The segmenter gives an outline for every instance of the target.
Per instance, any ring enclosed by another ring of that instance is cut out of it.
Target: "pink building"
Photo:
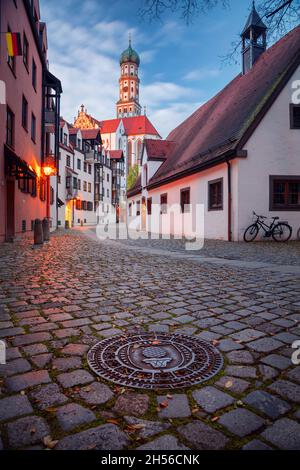
[[[39,0],[14,0],[0,2],[0,30],[4,32],[8,31],[21,33],[21,38],[23,55],[9,58],[7,54],[5,35],[0,34],[0,80],[5,83],[6,95],[5,103],[0,102],[0,241],[13,241],[15,236],[31,230],[35,219],[49,217],[50,191],[50,180],[45,167],[55,167],[58,153],[58,146],[59,102],[61,90],[61,83],[48,71],[47,56],[47,33],[45,23],[40,21]],[[55,142],[50,152],[50,144],[54,134]]]

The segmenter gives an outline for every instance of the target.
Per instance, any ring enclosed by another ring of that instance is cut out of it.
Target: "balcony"
[[[93,150],[85,152],[85,161],[89,163],[94,163],[95,159],[95,152],[96,151]]]
[[[55,123],[55,118],[56,118],[55,114],[55,110],[50,109],[46,109],[45,112],[45,124],[50,124],[54,125]]]

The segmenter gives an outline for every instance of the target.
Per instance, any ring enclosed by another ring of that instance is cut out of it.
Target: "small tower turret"
[[[246,24],[243,31],[241,35],[242,39],[242,58],[243,74],[246,74],[253,66],[256,61],[260,56],[266,49],[267,45],[266,40],[267,28],[260,17],[256,10],[255,6],[255,2],[253,0],[252,8]]]

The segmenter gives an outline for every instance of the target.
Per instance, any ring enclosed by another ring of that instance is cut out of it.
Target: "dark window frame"
[[[6,119],[6,144],[10,146],[12,148],[14,148],[15,140],[15,115],[9,106],[7,106]],[[8,123],[10,122],[11,124],[11,126],[9,128]],[[8,118],[10,115],[10,120]],[[9,137],[10,135],[10,139]]]
[[[141,212],[141,201],[139,200],[137,201],[136,202],[136,216],[140,216]]]
[[[219,211],[224,209],[224,188],[223,177],[208,181],[208,211]],[[221,195],[221,201],[215,205],[213,207],[212,196],[211,191],[215,186],[221,184],[221,188],[220,193],[216,196]]]
[[[288,197],[290,195],[288,185],[291,183],[295,183],[297,182],[300,186],[300,175],[269,175],[269,211],[300,211],[300,204],[289,204],[287,201],[283,204],[279,204],[274,202],[274,193],[275,195],[274,186],[274,182],[280,183],[284,183],[285,187],[283,194],[286,200]]]
[[[22,96],[22,126],[25,131],[28,132],[28,102],[24,94]],[[25,104],[25,108],[24,110],[24,106]]]
[[[290,129],[300,130],[300,116],[299,119],[299,123],[296,127],[295,123],[295,120],[294,111],[296,108],[299,109],[299,114],[300,112],[300,104],[296,104],[290,103]]]
[[[23,55],[23,63],[27,71],[28,74],[29,72],[29,43],[27,38],[25,32],[23,32],[23,51],[22,49]]]
[[[31,112],[31,139],[35,144],[36,142],[36,117],[33,112],[32,114]]]
[[[188,213],[191,211],[190,204],[191,204],[190,202],[191,192],[190,187],[188,187],[180,189],[180,201],[181,213]],[[183,201],[184,194],[188,194],[188,202]],[[190,207],[186,208],[188,207],[184,207],[188,205]]]
[[[168,194],[169,193],[164,193],[160,195],[160,213],[163,214],[167,214]],[[165,202],[163,202],[163,200],[165,197]]]
[[[37,90],[37,68],[34,58],[32,58],[32,85],[35,91]]]
[[[152,215],[152,197],[148,198],[147,199],[147,215]]]
[[[16,57],[14,56],[9,56],[7,53],[7,63],[9,67],[15,78],[16,78]],[[7,28],[7,32],[12,32],[10,27],[8,24]]]

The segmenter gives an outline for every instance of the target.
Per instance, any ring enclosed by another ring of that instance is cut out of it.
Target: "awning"
[[[34,170],[30,168],[26,161],[17,156],[14,151],[5,144],[4,146],[5,162],[5,175],[7,176],[14,177],[18,180],[23,179],[36,179],[37,176]]]
[[[60,207],[64,205],[64,203],[58,196],[57,198],[57,206]]]

